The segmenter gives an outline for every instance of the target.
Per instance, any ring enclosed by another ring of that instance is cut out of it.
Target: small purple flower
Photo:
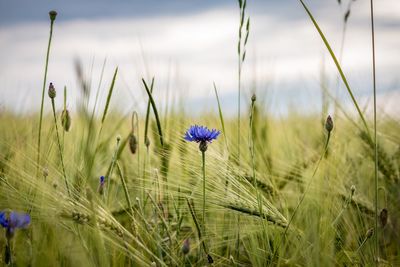
[[[219,136],[220,132],[215,129],[209,130],[207,127],[203,126],[194,125],[189,128],[185,135],[184,139],[191,142],[193,141],[198,143],[202,141],[209,142],[211,143],[213,139],[214,141]]]
[[[203,126],[194,125],[189,128],[185,134],[184,139],[187,141],[200,143],[199,148],[204,153],[207,149],[207,143],[211,143],[212,141],[217,139],[221,132],[215,129],[209,130],[207,127]]]
[[[29,214],[23,213],[14,212],[14,211],[10,212],[7,217],[7,213],[1,210],[0,215],[0,225],[5,228],[6,228],[6,235],[7,239],[11,239],[14,235],[15,229],[20,228],[27,228],[30,223],[31,219]]]
[[[100,176],[99,182],[99,186],[98,191],[100,195],[103,195],[104,191],[105,182],[105,178],[104,176]]]

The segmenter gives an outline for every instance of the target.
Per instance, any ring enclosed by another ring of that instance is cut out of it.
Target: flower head
[[[215,129],[209,130],[207,127],[203,126],[194,125],[189,128],[185,134],[184,139],[187,141],[200,143],[199,148],[204,153],[207,149],[207,143],[211,143],[213,139],[214,141],[220,135],[220,131],[219,131]]]
[[[30,223],[30,219],[31,221],[30,215],[25,213],[11,212],[8,215],[6,212],[2,211],[0,213],[0,225],[5,228],[6,228],[6,237],[10,240],[13,236],[16,228],[26,228]]]
[[[51,99],[54,99],[56,96],[56,90],[53,84],[51,83],[50,83],[48,91],[48,94]]]
[[[184,139],[191,142],[193,141],[198,143],[203,141],[211,143],[213,139],[214,141],[219,136],[220,132],[215,129],[209,130],[207,127],[203,126],[194,125],[189,128],[186,133]]]

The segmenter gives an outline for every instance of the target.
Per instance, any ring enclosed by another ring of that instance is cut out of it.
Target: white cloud
[[[95,58],[92,76],[94,88],[96,87],[103,59],[107,57],[108,61],[103,84],[104,89],[108,86],[114,67],[118,65],[121,73],[117,83],[119,93],[119,107],[126,105],[131,106],[132,94],[139,103],[144,95],[140,83],[141,76],[156,76],[156,92],[160,98],[164,97],[169,72],[171,90],[182,90],[189,99],[196,99],[213,96],[212,85],[213,80],[217,83],[221,95],[236,95],[237,77],[237,64],[236,51],[238,14],[236,9],[211,9],[195,15],[121,19],[74,20],[61,23],[56,22],[49,69],[48,81],[54,81],[60,90],[65,83],[69,89],[71,99],[76,99],[78,92],[73,66],[73,58],[80,57],[85,65],[88,74],[92,59]],[[309,85],[296,83],[306,80],[314,82],[319,76],[321,62],[324,54],[328,74],[335,76],[336,71],[316,31],[305,14],[301,20],[293,20],[277,14],[256,14],[251,17],[251,33],[243,78],[245,85],[255,75],[262,81],[271,76],[279,84],[296,85],[300,88]],[[22,24],[0,28],[0,51],[2,59],[0,65],[0,103],[16,110],[37,108],[40,100],[45,54],[49,25],[40,23]],[[351,18],[356,23],[349,24],[343,61],[343,66],[350,80],[363,88],[370,80],[371,53],[368,15],[365,3],[356,5]],[[377,6],[378,18],[392,19],[398,25],[394,27],[379,26],[377,34],[377,50],[378,84],[384,86],[396,80],[400,42],[400,38],[398,34],[400,21],[391,5],[400,5],[394,0],[384,0],[386,4]],[[318,17],[320,24],[335,51],[339,49],[341,34],[341,22],[332,15],[322,10]],[[301,91],[295,90],[292,97],[296,97]],[[275,94],[279,94],[279,87]]]

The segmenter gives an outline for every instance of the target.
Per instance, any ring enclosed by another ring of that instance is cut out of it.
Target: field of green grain
[[[1,110],[0,118],[0,263],[11,266],[317,266],[400,266],[400,175],[400,120],[376,112],[367,114],[357,101],[336,56],[318,23],[304,4],[305,14],[310,17],[310,27],[315,27],[337,68],[339,80],[352,100],[350,111],[334,98],[327,88],[321,88],[321,95],[326,97],[322,111],[306,115],[292,111],[285,117],[272,116],[266,107],[266,99],[254,93],[249,99],[244,98],[241,68],[245,64],[246,44],[251,28],[245,0],[239,2],[239,30],[237,55],[238,65],[238,111],[235,117],[225,115],[215,85],[215,113],[192,114],[185,109],[184,98],[161,109],[159,103],[163,101],[152,94],[158,90],[156,77],[151,80],[143,79],[141,88],[147,97],[145,110],[134,110],[128,115],[122,115],[112,108],[118,104],[113,98],[115,81],[119,79],[117,67],[113,73],[103,73],[94,84],[101,82],[107,84],[106,98],[99,101],[99,90],[85,75],[81,65],[75,65],[81,94],[76,110],[68,110],[68,89],[47,77],[47,63],[51,55],[52,30],[50,34],[42,89],[43,99],[37,103],[37,113],[23,115]],[[220,131],[220,135],[207,139],[196,127],[194,141],[187,140],[186,132],[196,124]],[[56,13],[50,11],[51,31],[56,20]],[[54,98],[64,98],[64,106],[56,106]],[[327,104],[335,107],[335,114],[327,114]],[[43,112],[43,105],[51,106],[52,113]],[[96,99],[95,105],[89,105],[90,99]]]

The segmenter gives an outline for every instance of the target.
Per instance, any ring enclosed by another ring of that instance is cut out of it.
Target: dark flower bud
[[[56,96],[56,92],[55,88],[52,83],[50,83],[48,91],[48,94],[51,99],[54,99]]]
[[[352,185],[350,189],[351,191],[351,195],[353,196],[356,190],[356,189],[355,185]]]
[[[200,141],[199,148],[200,151],[202,152],[206,152],[208,147],[208,145],[206,141]]]
[[[347,22],[350,15],[350,9],[348,10],[347,11],[344,16],[344,22],[346,23]]]
[[[374,228],[370,228],[366,233],[366,239],[368,239],[372,237],[374,233]]]
[[[56,18],[57,14],[58,13],[54,10],[51,10],[49,13],[50,20],[53,22]]]
[[[251,101],[254,102],[256,101],[256,96],[254,93],[251,98]]]
[[[190,252],[190,243],[189,238],[185,239],[184,241],[181,249],[183,254],[186,255]]]
[[[334,126],[333,121],[330,115],[329,114],[326,120],[325,127],[325,129],[330,133],[332,131],[333,127]]]
[[[208,254],[207,257],[208,263],[211,264],[214,262],[212,257],[210,257],[212,256]]]
[[[147,148],[150,146],[150,141],[148,137],[146,135],[145,140],[145,144]]]
[[[383,208],[380,213],[379,217],[382,227],[385,227],[386,223],[387,225],[388,217],[388,210],[385,208]]]
[[[104,176],[100,176],[99,181],[98,193],[101,195],[105,194],[104,193],[105,182],[105,178]]]
[[[137,149],[137,139],[133,132],[129,135],[129,147],[132,154],[135,154]]]
[[[67,109],[63,110],[63,111],[61,115],[61,120],[62,126],[64,130],[64,131],[68,132],[70,130],[71,124],[71,119],[69,111]]]

